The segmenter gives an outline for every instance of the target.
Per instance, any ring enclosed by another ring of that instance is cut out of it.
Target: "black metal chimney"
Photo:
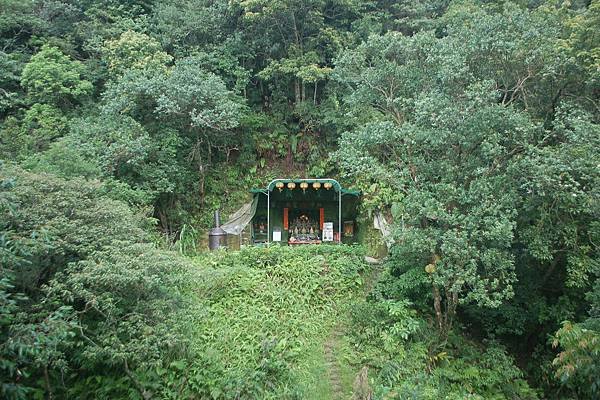
[[[227,234],[220,226],[220,218],[219,211],[215,209],[214,216],[214,228],[210,229],[208,234],[209,242],[209,250],[215,250],[221,248],[225,248],[227,245]]]

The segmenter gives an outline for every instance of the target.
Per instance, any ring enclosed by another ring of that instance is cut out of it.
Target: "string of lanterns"
[[[334,185],[330,182],[326,182],[322,185],[321,182],[313,182],[312,185],[313,189],[316,190],[320,189],[323,186],[326,190],[330,190]],[[275,183],[275,187],[281,192],[286,186],[284,182],[279,181]],[[299,184],[300,188],[305,192],[309,187],[309,183],[304,181]],[[296,188],[296,182],[288,182],[287,187],[290,191]]]

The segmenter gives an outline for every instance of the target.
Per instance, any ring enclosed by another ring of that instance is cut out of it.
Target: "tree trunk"
[[[301,92],[300,83],[298,79],[295,79],[294,83],[295,87],[294,86],[295,92],[295,104],[299,104],[300,102],[301,96]]]
[[[48,366],[44,365],[43,369],[44,381],[46,392],[46,399],[51,400],[54,398],[51,386],[49,377]]]
[[[137,391],[138,391],[144,400],[149,400],[152,398],[152,394],[148,391],[147,391],[137,379],[134,374],[130,371],[128,365],[127,360],[125,360],[124,363],[125,372],[128,377],[132,382]]]
[[[302,81],[301,84],[301,100],[304,101],[306,100],[306,86],[304,81]]]
[[[455,317],[458,300],[458,294],[456,291],[448,290],[447,287],[445,291],[446,295],[446,314],[444,317],[444,336],[447,336],[452,327],[454,317]]]
[[[441,303],[441,295],[438,287],[432,281],[432,286],[434,302],[434,308],[436,316],[436,320],[438,324],[438,328],[441,333],[443,330],[443,319]]]
[[[287,172],[291,172],[293,168],[293,155],[291,147],[291,144],[288,143],[287,147],[286,164]]]
[[[157,214],[160,222],[161,227],[163,232],[167,233],[170,237],[171,232],[170,225],[166,213],[160,208],[160,204],[156,209]]]
[[[204,205],[205,199],[205,168],[203,164],[199,163],[199,183],[198,181],[199,187],[199,201],[200,205]]]

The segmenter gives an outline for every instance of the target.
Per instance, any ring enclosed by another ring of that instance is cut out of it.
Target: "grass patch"
[[[364,253],[362,247],[324,246],[297,247],[245,248],[237,252],[220,252],[196,258],[200,271],[196,295],[201,308],[195,328],[196,336],[192,340],[194,352],[199,355],[197,361],[186,369],[187,379],[203,395],[214,398],[331,398],[331,391],[328,387],[323,345],[339,318],[339,310],[357,296],[362,295],[363,280],[361,275],[367,267],[363,261]]]

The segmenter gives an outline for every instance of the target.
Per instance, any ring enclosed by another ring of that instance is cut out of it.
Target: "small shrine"
[[[268,184],[266,188],[251,190],[254,200],[251,207],[252,215],[250,222],[252,243],[256,244],[269,243],[277,243],[290,245],[309,244],[318,244],[326,242],[345,243],[352,243],[356,241],[356,220],[357,208],[360,192],[344,189],[335,179],[275,179]]]

